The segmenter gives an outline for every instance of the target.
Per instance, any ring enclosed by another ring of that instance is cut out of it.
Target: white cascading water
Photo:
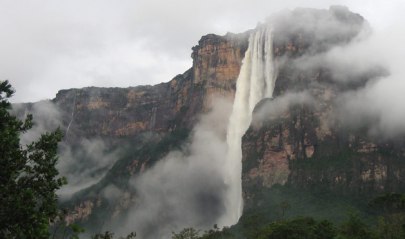
[[[226,183],[229,187],[229,190],[226,201],[226,214],[220,221],[220,225],[232,225],[238,222],[243,210],[242,187],[241,183],[242,163],[242,152],[241,145],[243,136],[251,123],[253,110],[256,104],[261,100],[272,96],[274,88],[276,76],[275,67],[273,59],[273,50],[272,31],[270,26],[262,26],[251,34],[249,38],[249,43],[236,85],[236,90],[232,113],[229,120],[227,136],[228,151],[225,166],[228,170],[226,177]]]

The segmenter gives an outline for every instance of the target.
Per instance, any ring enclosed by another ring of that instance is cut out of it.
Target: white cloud
[[[149,1],[145,0],[133,1],[126,0],[117,2],[109,0],[94,1],[86,0],[59,1],[45,0],[38,1],[18,0],[0,0],[0,41],[0,79],[9,79],[17,91],[13,102],[34,101],[46,98],[53,98],[59,89],[89,86],[110,86],[124,87],[142,84],[154,84],[168,81],[191,66],[190,49],[196,44],[202,35],[210,33],[224,34],[228,31],[241,32],[255,27],[258,21],[263,21],[269,15],[285,8],[306,7],[328,8],[332,4],[344,4],[363,15],[379,29],[385,28],[393,22],[403,22],[404,5],[401,0],[378,2],[374,1],[316,0],[301,2],[289,0],[216,1],[212,0],[202,1],[178,0],[172,1]]]

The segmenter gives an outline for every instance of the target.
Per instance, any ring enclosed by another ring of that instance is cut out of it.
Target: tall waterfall
[[[249,43],[236,85],[236,90],[232,113],[229,120],[227,135],[227,141],[228,149],[225,167],[229,170],[226,176],[226,183],[229,187],[229,191],[226,202],[226,214],[219,223],[222,225],[231,225],[237,223],[242,213],[243,207],[241,178],[242,166],[242,148],[241,150],[242,137],[248,128],[251,122],[253,109],[258,102],[264,98],[272,97],[275,83],[276,75],[273,57],[273,51],[272,30],[270,26],[262,26],[252,33],[249,38]]]

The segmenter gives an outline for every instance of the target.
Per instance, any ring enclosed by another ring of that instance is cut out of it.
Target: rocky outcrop
[[[214,100],[219,97],[224,98],[233,99],[236,86],[236,80],[239,74],[243,57],[248,45],[248,33],[236,35],[237,34],[228,33],[225,37],[219,38],[212,34],[204,36],[196,47],[193,47],[193,54],[192,52],[193,63],[194,83],[204,91],[207,97],[204,99],[202,112],[206,112],[211,106]]]

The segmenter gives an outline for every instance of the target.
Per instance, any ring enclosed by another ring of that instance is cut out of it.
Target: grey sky
[[[138,0],[134,1],[124,0],[119,1],[105,0],[71,0],[67,1],[55,0],[0,0],[0,80],[8,79],[17,91],[13,102],[37,101],[48,98],[53,98],[59,89],[74,88],[89,86],[123,87],[166,82],[176,75],[185,71],[191,66],[191,47],[197,43],[201,36],[210,33],[224,34],[228,31],[233,32],[242,32],[253,27],[272,13],[287,8],[304,7],[327,8],[331,5],[337,4],[346,5],[353,11],[361,14],[369,21],[376,32],[392,31],[396,33],[389,36],[404,37],[400,24],[405,22],[405,3],[401,0],[384,1],[362,0],[353,1],[343,0],[310,0],[306,1],[292,0],[207,0],[203,1],[183,0]],[[398,59],[404,57],[400,51],[394,58]]]

